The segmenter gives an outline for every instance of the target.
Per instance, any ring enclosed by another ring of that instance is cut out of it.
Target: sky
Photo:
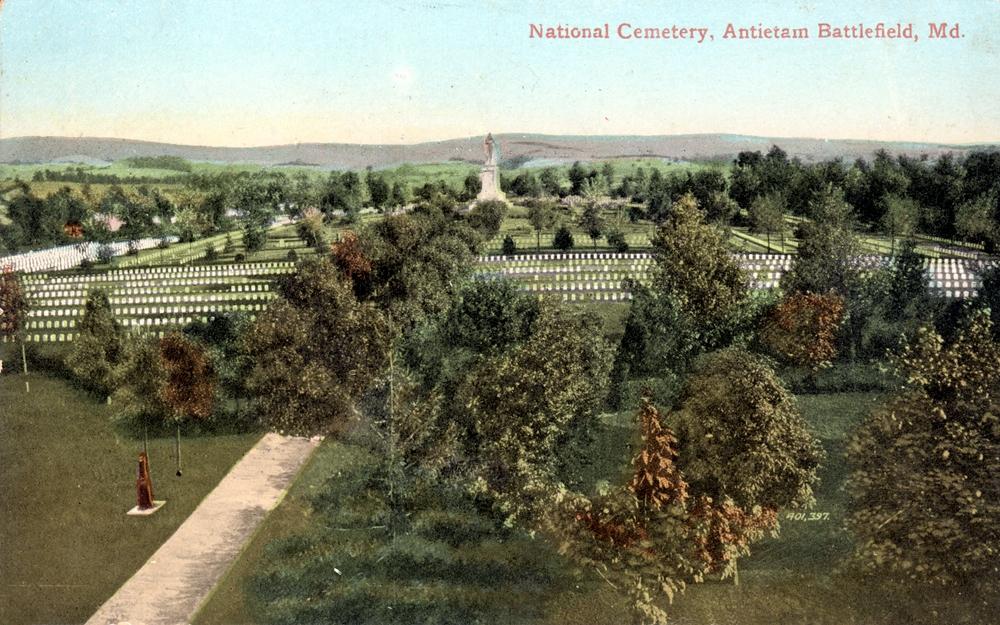
[[[529,2],[490,0],[4,0],[0,12],[0,136],[103,136],[213,146],[256,146],[306,142],[411,143],[507,132],[586,135],[725,133],[762,136],[975,143],[1000,141],[1000,0],[860,1],[784,1],[592,0]],[[530,39],[530,24],[610,27],[612,36],[622,21],[641,27],[708,27],[715,41]],[[881,23],[912,23],[919,40],[817,40],[817,24]],[[721,39],[728,23],[737,27],[766,26],[809,27],[811,39],[734,41]],[[928,22],[958,23],[962,37],[947,40],[926,38]]]

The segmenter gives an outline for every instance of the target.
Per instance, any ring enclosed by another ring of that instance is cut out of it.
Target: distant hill
[[[105,162],[137,157],[176,156],[190,160],[226,163],[248,163],[273,166],[300,163],[335,169],[381,168],[407,163],[434,163],[452,161],[483,162],[482,137],[477,137],[404,145],[393,144],[379,145],[312,143],[244,148],[193,146],[122,139],[50,137],[17,137],[0,139],[0,163]],[[665,158],[687,160],[730,159],[743,150],[766,150],[775,143],[791,155],[808,162],[838,157],[849,159],[868,157],[880,149],[917,156],[924,154],[931,158],[947,152],[961,155],[970,150],[996,146],[951,145],[922,143],[761,137],[717,134],[654,136],[567,136],[524,134],[501,134],[496,136],[501,146],[503,159],[515,162],[553,162],[631,157]]]

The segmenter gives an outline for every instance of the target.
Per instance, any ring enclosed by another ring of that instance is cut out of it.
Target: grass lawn
[[[109,421],[110,407],[58,379],[31,374],[31,394],[25,394],[23,376],[0,374],[0,519],[0,623],[7,625],[82,623],[154,553],[226,473],[260,437],[256,434],[182,438],[184,476],[174,476],[173,438],[151,439],[149,449],[155,496],[168,501],[165,507],[150,517],[126,517],[125,512],[135,505],[136,460],[143,443],[115,430]]]
[[[244,585],[263,556],[265,548],[270,541],[306,530],[312,521],[312,511],[308,500],[329,478],[349,472],[353,465],[366,459],[364,452],[355,447],[328,441],[322,444],[300,473],[282,502],[262,523],[240,557],[212,593],[193,621],[194,625],[213,625],[253,624],[254,620],[244,601]]]

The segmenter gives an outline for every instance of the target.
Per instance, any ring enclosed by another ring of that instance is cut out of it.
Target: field
[[[174,476],[173,437],[149,439],[149,449],[155,498],[168,500],[164,508],[151,517],[128,517],[124,513],[136,503],[135,481],[137,456],[143,441],[115,428],[110,421],[111,407],[55,378],[30,374],[31,393],[26,395],[22,375],[0,374],[0,490],[3,494],[0,512],[0,621],[6,625],[83,622],[167,539],[238,459],[257,441],[257,434],[182,437],[183,477]]]

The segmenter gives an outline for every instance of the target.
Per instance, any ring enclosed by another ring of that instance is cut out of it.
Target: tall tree
[[[694,329],[710,344],[730,330],[748,296],[746,276],[730,254],[721,232],[713,226],[706,224],[693,196],[687,194],[675,204],[670,217],[657,231],[652,241],[655,266],[650,290],[657,294],[673,298],[680,310],[692,320]]]
[[[66,363],[81,384],[103,395],[109,395],[113,390],[114,369],[123,362],[125,334],[123,327],[119,324],[114,315],[107,293],[100,289],[92,289],[88,293],[84,308],[84,314],[78,326],[79,333],[73,343],[73,347],[66,359]]]
[[[893,195],[885,198],[885,206],[880,226],[883,231],[890,236],[891,246],[891,254],[896,255],[896,238],[911,236],[915,230],[919,219],[919,205],[914,200]]]
[[[556,219],[556,214],[552,207],[547,204],[539,202],[535,202],[529,207],[528,214],[528,219],[532,226],[536,232],[536,248],[540,251],[540,238],[541,232],[554,226]]]
[[[502,501],[501,507],[511,519],[535,520],[540,511],[537,506],[543,503],[521,490],[534,480],[552,481],[558,478],[572,482],[578,477],[567,470],[582,459],[581,455],[598,425],[597,416],[605,394],[611,354],[608,346],[600,337],[599,320],[591,315],[576,313],[564,305],[544,304],[532,326],[531,336],[506,352],[485,360],[466,377],[457,395],[465,409],[466,427],[475,434],[469,438],[472,447],[467,454],[476,466],[474,471]]]
[[[358,303],[349,283],[327,259],[308,259],[280,284],[281,297],[256,319],[249,333],[244,336],[243,350],[252,364],[246,381],[248,389],[258,405],[263,421],[268,427],[294,433],[339,433],[348,427],[355,417],[354,403],[385,365],[391,330],[382,314],[370,304]]]
[[[562,184],[560,180],[558,172],[553,168],[549,167],[542,170],[539,175],[539,182],[544,193],[558,198],[562,193]]]
[[[775,192],[759,197],[753,201],[749,211],[752,232],[765,233],[767,238],[767,245],[768,253],[772,251],[770,240],[773,233],[777,232],[784,233],[784,224],[785,200],[782,194]]]
[[[579,224],[591,239],[594,248],[596,251],[596,242],[602,236],[605,226],[604,220],[601,216],[596,202],[590,202],[584,209],[579,220]]]
[[[797,256],[791,270],[782,277],[782,286],[786,291],[820,293],[834,291],[848,301],[860,283],[861,274],[858,259],[860,249],[852,229],[852,211],[839,190],[830,187],[810,204],[812,220],[800,226],[800,243]]]
[[[0,267],[0,336],[4,339],[20,338],[21,348],[22,368],[27,374],[27,363],[23,332],[28,311],[29,305],[18,275],[9,266]],[[30,384],[25,380],[26,390],[30,391]]]
[[[813,503],[813,488],[818,481],[817,470],[824,455],[820,444],[810,433],[796,406],[794,398],[784,387],[765,359],[739,348],[729,348],[700,357],[685,384],[677,410],[667,418],[677,433],[680,448],[679,465],[687,480],[691,494],[706,498],[704,504],[722,514],[708,516],[709,520],[725,523],[732,536],[721,545],[715,565],[720,568],[735,567],[736,558],[748,552],[750,542],[760,539],[766,531],[777,531],[777,510],[808,506]]]

